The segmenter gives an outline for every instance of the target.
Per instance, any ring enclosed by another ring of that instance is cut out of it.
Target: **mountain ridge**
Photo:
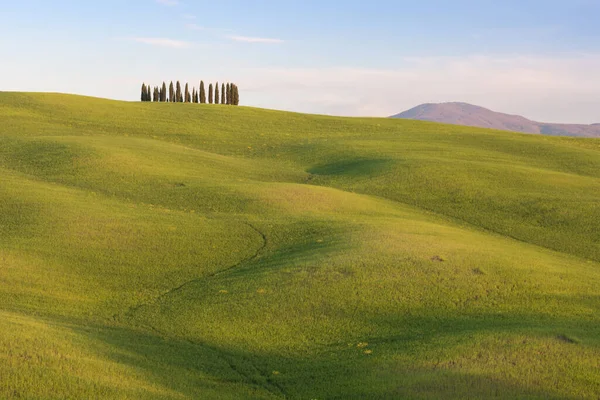
[[[583,124],[570,124],[539,122],[528,119],[522,116],[498,112],[479,106],[462,102],[448,102],[446,103],[425,103],[398,114],[391,116],[391,118],[418,120],[451,124],[519,132],[524,133],[539,134],[555,136],[594,137],[600,137],[600,123],[587,125]]]

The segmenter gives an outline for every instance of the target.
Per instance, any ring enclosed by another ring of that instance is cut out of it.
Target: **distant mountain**
[[[600,137],[600,123],[590,125],[576,124],[561,124],[536,122],[520,116],[495,112],[485,108],[465,103],[453,102],[452,103],[424,104],[391,117],[395,118],[419,120],[478,127],[512,131],[527,133],[561,136],[594,137]]]

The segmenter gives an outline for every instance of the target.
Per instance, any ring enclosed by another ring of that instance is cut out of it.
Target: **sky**
[[[132,101],[138,100],[142,82],[155,85],[178,80],[197,87],[201,79],[207,82],[236,82],[240,88],[241,105],[314,113],[350,116],[390,116],[423,103],[462,101],[544,122],[600,123],[600,0],[455,0],[451,1],[351,0],[54,0],[0,0],[0,91],[62,92]]]

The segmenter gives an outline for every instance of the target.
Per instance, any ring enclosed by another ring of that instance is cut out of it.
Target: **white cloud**
[[[246,70],[238,81],[243,95],[261,106],[311,112],[355,116],[388,116],[427,102],[463,101],[483,106],[498,111],[522,115],[543,122],[599,123],[600,96],[600,55],[572,55],[563,57],[509,56],[432,57],[405,59],[404,66],[394,69],[338,68],[274,68]]]
[[[175,6],[179,4],[179,1],[177,0],[156,0],[157,3],[168,6]]]
[[[156,46],[175,48],[186,48],[191,47],[191,43],[183,41],[176,40],[163,38],[133,38],[132,40],[136,42]]]
[[[284,40],[271,38],[264,38],[254,37],[240,36],[232,35],[227,37],[229,38],[229,39],[240,42],[253,43],[260,43],[277,44],[284,43]]]

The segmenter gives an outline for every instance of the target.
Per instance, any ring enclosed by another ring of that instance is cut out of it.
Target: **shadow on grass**
[[[256,225],[266,239],[267,244],[257,257],[245,263],[228,274],[231,278],[240,276],[253,277],[258,277],[283,268],[292,268],[300,265],[313,264],[318,260],[322,262],[325,257],[350,247],[349,240],[349,230],[351,226],[343,224],[337,224],[330,221],[312,221],[300,221],[292,223],[285,221],[285,229],[281,230],[272,227],[266,230],[264,226]]]
[[[525,336],[534,340],[555,341],[555,346],[568,346],[567,351],[574,350],[573,357],[584,345],[563,340],[569,332],[587,332],[594,337],[598,335],[597,323],[557,319],[541,321],[532,316],[512,315],[506,318],[495,315],[473,315],[460,317],[414,317],[402,318],[381,316],[370,321],[388,333],[379,337],[364,338],[371,353],[355,343],[342,342],[319,348],[309,354],[278,354],[239,348],[224,348],[216,344],[167,337],[160,333],[124,328],[82,328],[85,334],[110,345],[115,350],[107,356],[117,362],[131,366],[144,373],[147,379],[190,398],[247,398],[390,399],[402,398],[421,399],[507,398],[546,399],[585,398],[586,390],[591,393],[595,388],[575,385],[573,395],[559,389],[569,378],[561,374],[569,365],[552,366],[540,365],[544,360],[525,360],[533,365],[531,370],[525,370],[530,376],[527,384],[515,377],[514,366],[508,362],[495,370],[474,370],[453,361],[463,356],[474,336],[499,340],[499,353],[491,351],[488,357],[503,357],[503,340],[510,336]],[[554,381],[553,387],[545,387],[535,368],[546,368],[545,375]],[[396,334],[388,329],[397,325]],[[514,350],[518,351],[521,343],[516,343]],[[584,375],[592,372],[583,370]]]
[[[378,175],[387,169],[395,161],[387,159],[366,159],[358,158],[356,159],[351,159],[325,164],[318,165],[307,169],[308,173],[315,175],[353,176]]]
[[[150,382],[161,385],[164,389],[181,394],[185,398],[219,398],[228,399],[247,398],[266,399],[284,396],[277,386],[270,384],[264,372],[254,367],[251,357],[238,354],[232,354],[209,345],[178,338],[169,338],[157,332],[141,329],[90,327],[76,329],[79,333],[108,344],[113,351],[103,355],[116,362],[133,368]]]

